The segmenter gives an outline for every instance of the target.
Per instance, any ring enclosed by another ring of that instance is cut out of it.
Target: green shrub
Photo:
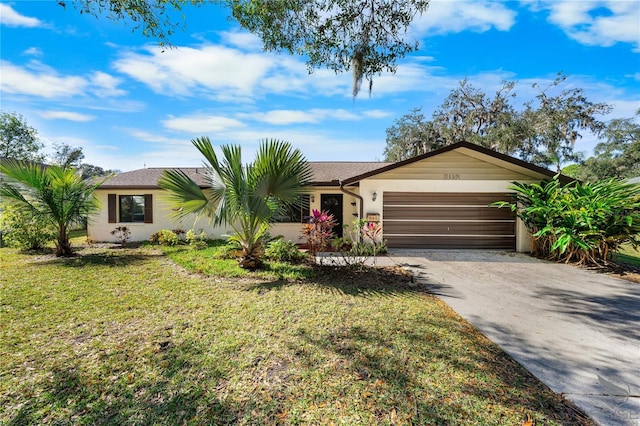
[[[190,228],[190,230],[186,232],[185,238],[190,247],[197,250],[201,250],[207,248],[208,246],[206,241],[208,237],[206,232],[202,231],[197,235],[194,230]]]
[[[57,230],[54,225],[28,211],[24,211],[17,208],[13,205],[8,203],[2,205],[2,213],[0,216],[0,229],[2,233],[3,244],[8,246],[26,250],[36,250],[41,249],[48,243],[55,240],[57,236]]]
[[[177,245],[180,241],[179,237],[173,230],[163,229],[153,234],[150,238],[150,243],[156,245],[173,246]]]
[[[304,253],[300,251],[294,243],[290,241],[286,241],[282,239],[278,239],[269,243],[266,249],[265,254],[267,258],[275,261],[295,263],[300,261],[306,257]]]
[[[354,243],[351,248],[346,254],[352,256],[375,256],[380,254],[384,254],[387,252],[386,239],[385,241],[373,243],[367,242]]]
[[[617,251],[621,244],[630,243],[632,247],[640,246],[640,185],[630,184],[614,179],[593,183],[584,183],[574,182],[562,187],[557,176],[538,184],[527,184],[514,182],[510,189],[516,190],[515,202],[502,202],[494,204],[501,207],[508,206],[516,212],[532,234],[531,250],[534,255],[554,260],[573,261],[583,264],[601,264],[609,259],[613,251]]]

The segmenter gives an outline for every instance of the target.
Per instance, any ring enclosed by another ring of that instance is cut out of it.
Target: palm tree
[[[13,160],[4,160],[0,165],[0,172],[3,176],[0,185],[0,196],[12,201],[17,208],[30,212],[43,221],[53,224],[57,228],[56,256],[68,256],[73,254],[69,236],[70,226],[86,217],[99,208],[99,203],[93,195],[94,190],[106,180],[83,180],[79,174],[72,168],[64,168],[57,166],[45,166],[30,162],[24,162]]]
[[[300,202],[300,196],[306,192],[311,180],[312,172],[302,153],[297,149],[293,149],[289,143],[276,140],[263,140],[254,161],[246,165],[242,162],[241,147],[233,145],[221,145],[222,157],[218,158],[208,137],[202,137],[191,141],[205,158],[207,188],[202,189],[183,172],[179,170],[166,170],[159,182],[159,186],[169,192],[168,199],[175,209],[171,217],[178,219],[191,215],[208,217],[215,226],[226,225],[231,226],[235,233],[230,239],[240,245],[241,253],[239,261],[241,267],[255,269],[260,267],[266,235],[277,214]]]

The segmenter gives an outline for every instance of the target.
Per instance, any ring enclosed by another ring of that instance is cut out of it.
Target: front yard
[[[156,249],[83,248],[75,258],[57,258],[47,255],[26,255],[7,248],[0,250],[0,424],[394,424],[453,425],[592,424],[560,397],[549,390],[439,300],[420,290],[400,271],[349,270],[273,264],[257,277],[206,256],[212,249],[196,252],[180,248],[169,250],[171,258]]]

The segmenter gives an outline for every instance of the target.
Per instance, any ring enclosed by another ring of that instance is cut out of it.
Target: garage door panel
[[[515,249],[515,239],[516,220],[515,213],[507,208],[488,207],[494,201],[512,201],[511,195],[503,193],[449,193],[383,192],[383,234],[389,247],[460,249],[469,248],[511,250]]]
[[[398,222],[384,220],[383,225],[386,234],[431,234],[454,235],[485,235],[489,236],[494,235],[514,235],[515,223],[511,221],[507,222],[480,222],[476,221],[472,222],[424,222],[406,221]]]
[[[488,219],[505,220],[513,219],[513,212],[508,208],[484,207],[444,207],[422,206],[384,206],[384,219],[399,219],[446,220],[454,217],[461,220]]]
[[[388,192],[384,192],[384,201],[385,205],[402,204],[407,204],[426,205],[430,204],[461,205],[471,205],[475,204],[488,205],[497,201],[512,201],[512,197],[508,194],[502,193],[430,193],[408,192],[404,193]]]
[[[396,237],[390,236],[385,238],[389,247],[402,248],[448,249],[479,249],[510,250],[515,244],[515,237],[474,237],[476,238],[451,236],[441,237],[430,237],[410,236]]]

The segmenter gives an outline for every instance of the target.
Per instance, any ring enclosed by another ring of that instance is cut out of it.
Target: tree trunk
[[[69,256],[73,255],[72,249],[69,239],[66,225],[59,225],[58,236],[56,244],[56,251],[55,253],[57,257],[65,256]]]

